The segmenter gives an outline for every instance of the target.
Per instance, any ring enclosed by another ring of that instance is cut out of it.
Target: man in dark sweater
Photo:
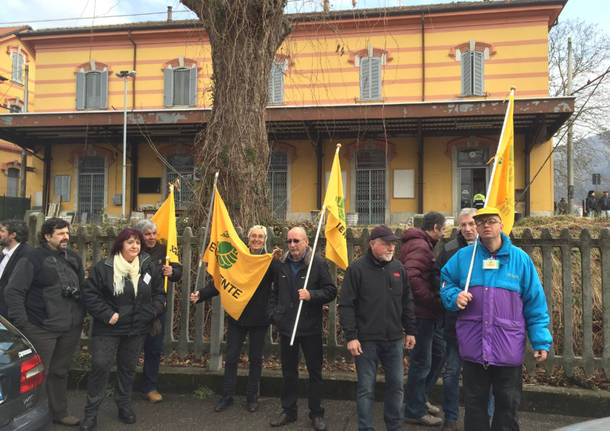
[[[443,401],[442,406],[444,413],[444,423],[441,431],[450,431],[457,430],[457,423],[459,415],[459,382],[462,362],[459,353],[455,328],[457,312],[444,310],[444,335],[446,344],[445,357],[445,370],[443,376]],[[459,215],[459,231],[456,238],[446,243],[438,255],[435,267],[434,283],[440,286],[440,270],[458,250],[476,241],[476,226],[473,218],[477,210],[473,208],[463,208]]]
[[[345,335],[348,349],[355,359],[358,378],[357,387],[357,409],[359,430],[373,430],[374,389],[378,361],[383,365],[386,381],[386,388],[384,404],[384,418],[387,430],[400,430],[402,426],[403,374],[403,348],[412,349],[415,344],[415,316],[410,284],[405,269],[401,263],[393,258],[395,243],[398,239],[387,226],[380,225],[371,232],[368,252],[351,264],[347,269],[341,290],[339,305],[340,322]]]

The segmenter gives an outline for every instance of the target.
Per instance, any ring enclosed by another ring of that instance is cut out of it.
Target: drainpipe
[[[44,157],[43,164],[44,162],[43,193],[43,211],[45,214],[48,207],[50,191],[51,155],[51,145],[47,144],[44,148]]]
[[[24,199],[26,195],[27,165],[27,154],[26,150],[22,146],[21,155],[21,163],[19,177],[20,175],[20,191],[19,196]],[[23,112],[28,112],[29,86],[29,65],[25,64],[24,99]]]
[[[317,158],[317,201],[316,199],[317,205],[316,209],[322,209],[322,198],[323,176],[323,168],[322,164],[323,160],[322,139],[319,135],[316,140],[316,145],[315,149]]]
[[[421,78],[422,82],[421,87],[422,85],[422,92],[421,101],[425,101],[425,81],[426,77],[425,72],[425,38],[424,33],[425,33],[424,29],[425,25],[424,15],[422,12],[421,17],[421,38],[422,60],[422,76]]]
[[[132,66],[131,70],[137,70],[136,67],[137,46],[131,35],[131,30],[129,30],[128,33],[128,38],[131,43],[132,43],[133,47],[133,55]],[[135,108],[136,98],[136,93],[135,88],[137,76],[133,76],[132,79],[132,110],[136,109]]]
[[[424,172],[424,140],[422,127],[421,120],[418,120],[417,132],[418,144],[418,153],[417,151],[418,162],[418,214],[423,214],[424,210],[424,198],[423,194]]]

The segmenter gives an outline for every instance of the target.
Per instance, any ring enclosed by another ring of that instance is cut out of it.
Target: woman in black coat
[[[241,348],[246,336],[249,335],[249,370],[246,408],[252,413],[258,410],[259,405],[257,400],[262,369],[262,360],[265,337],[268,332],[269,320],[266,312],[276,261],[273,259],[263,279],[238,320],[228,317],[228,324],[226,336],[226,351],[223,393],[215,407],[215,412],[220,412],[232,404],[237,380],[237,367],[239,360]],[[265,244],[267,236],[267,232],[265,226],[252,226],[248,233],[248,246],[251,254],[262,254],[266,252]],[[194,303],[209,299],[219,294],[213,283],[209,283],[207,286],[191,294],[191,302]],[[282,250],[274,250],[274,256],[279,256]]]
[[[136,418],[131,408],[131,390],[137,363],[145,337],[149,332],[153,320],[163,312],[165,300],[159,269],[147,253],[141,253],[142,233],[134,229],[126,228],[117,237],[112,247],[110,256],[97,263],[92,270],[82,289],[84,304],[94,320],[90,348],[92,356],[91,370],[88,379],[87,400],[85,408],[85,417],[81,424],[81,431],[93,430],[97,423],[97,412],[104,397],[110,371],[115,362],[117,367],[115,393],[119,419],[125,423],[135,423]]]

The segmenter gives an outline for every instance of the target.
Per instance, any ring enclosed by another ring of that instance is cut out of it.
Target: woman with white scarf
[[[104,397],[111,367],[116,363],[117,368],[114,398],[118,408],[118,417],[123,423],[131,424],[136,422],[136,417],[131,407],[131,391],[137,363],[145,337],[149,332],[153,320],[163,312],[165,300],[159,268],[146,253],[141,252],[142,234],[138,230],[126,228],[117,237],[112,247],[110,256],[97,263],[92,269],[82,289],[85,306],[93,318],[92,336],[89,345],[92,357],[91,370],[88,379],[87,400],[85,408],[85,416],[79,428],[83,431],[93,430],[97,424],[97,412]]]

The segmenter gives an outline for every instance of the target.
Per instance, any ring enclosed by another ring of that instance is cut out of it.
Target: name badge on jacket
[[[149,273],[146,273],[143,279],[144,283],[148,285],[151,279],[151,277]]]
[[[500,264],[499,260],[495,259],[486,259],[484,260],[483,261],[483,269],[486,270],[495,270],[499,269]]]

